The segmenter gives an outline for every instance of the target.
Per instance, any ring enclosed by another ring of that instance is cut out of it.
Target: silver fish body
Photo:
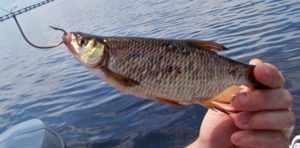
[[[103,79],[116,88],[126,93],[140,97],[150,99],[155,98],[165,102],[180,104],[200,104],[212,108],[219,108],[206,100],[216,100],[215,97],[219,95],[229,88],[233,88],[232,92],[236,92],[239,85],[245,85],[256,88],[263,86],[255,80],[253,73],[254,66],[235,61],[217,54],[217,51],[226,49],[224,46],[211,41],[191,40],[175,40],[131,37],[103,37],[79,33],[70,33],[65,36],[65,42],[67,46],[77,59],[84,65],[99,75]],[[94,59],[92,63],[84,59]],[[86,53],[90,51],[91,58]]]

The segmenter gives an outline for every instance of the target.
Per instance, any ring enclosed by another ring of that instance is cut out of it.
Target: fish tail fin
[[[257,89],[267,89],[271,88],[257,81],[254,75],[254,71],[255,65],[250,65],[249,67],[249,64],[245,70],[246,76],[247,74],[248,81],[250,81],[251,85],[252,88]]]
[[[256,89],[268,89],[271,88],[267,86],[258,82],[254,85],[255,90]]]

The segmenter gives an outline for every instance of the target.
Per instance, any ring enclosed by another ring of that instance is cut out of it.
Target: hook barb
[[[55,30],[58,30],[63,32],[65,36],[67,33],[64,29],[62,29],[57,27],[49,26],[51,28]]]

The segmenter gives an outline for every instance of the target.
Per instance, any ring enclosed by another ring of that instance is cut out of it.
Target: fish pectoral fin
[[[139,82],[132,79],[128,78],[125,76],[114,72],[106,68],[104,69],[105,68],[101,69],[106,73],[107,77],[109,77],[114,81],[119,84],[126,87],[131,87],[136,86],[141,84]]]
[[[156,96],[155,98],[161,102],[166,103],[170,105],[182,105],[177,102],[169,99],[168,99]]]
[[[227,49],[224,45],[211,41],[195,40],[187,40],[188,42],[189,43],[201,49],[209,50],[214,51],[220,51],[227,50]]]

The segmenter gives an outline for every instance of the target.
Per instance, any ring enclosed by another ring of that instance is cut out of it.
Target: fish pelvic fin
[[[106,68],[102,68],[102,72],[103,70],[105,74],[106,73],[107,78],[108,77],[116,83],[117,83],[122,86],[129,87],[131,87],[136,86],[141,84],[137,81],[129,78],[121,74],[116,73]]]
[[[167,99],[162,97],[156,96],[155,98],[161,102],[171,105],[177,105],[175,106],[182,105],[178,103],[178,102],[170,100],[171,99]]]
[[[227,88],[217,95],[211,98],[205,99],[199,103],[206,107],[215,111],[219,111],[224,113],[228,115],[232,112],[229,108],[228,106],[229,106],[231,102],[234,97],[234,93],[235,94],[241,91],[242,88],[238,86],[234,85],[231,86]]]
[[[201,49],[209,50],[213,51],[217,52],[215,51],[220,51],[227,50],[227,49],[224,45],[217,43],[213,41],[209,41],[197,40],[187,40],[188,43],[192,44],[192,45],[197,47]]]

